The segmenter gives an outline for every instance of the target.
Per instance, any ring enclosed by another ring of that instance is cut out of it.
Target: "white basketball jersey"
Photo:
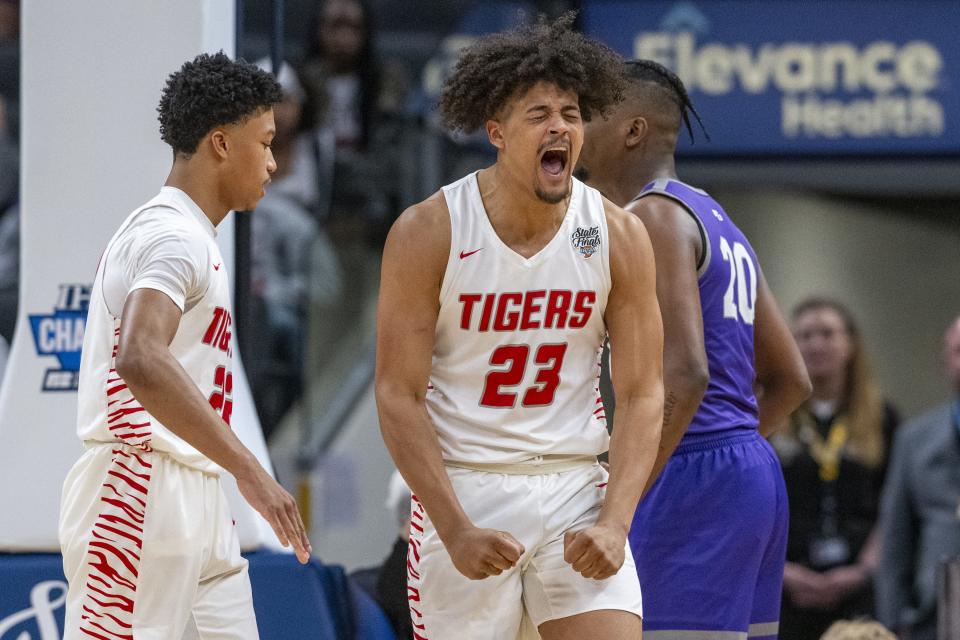
[[[165,241],[174,251],[165,255],[174,266],[172,273],[177,274],[176,265],[186,265],[181,272],[190,274],[185,285],[186,296],[179,300],[175,286],[169,296],[185,310],[169,350],[225,422],[222,428],[228,428],[232,407],[231,331],[232,317],[229,280],[215,237],[214,227],[192,200],[179,190],[165,187],[158,196],[131,214],[111,239],[100,262],[91,295],[82,354],[78,395],[78,435],[84,442],[115,442],[166,453],[183,464],[210,473],[219,473],[221,468],[169,430],[143,408],[117,373],[115,366],[120,332],[122,301],[128,292],[125,288],[119,297],[114,295],[121,272],[137,262],[137,254],[148,253],[153,239]],[[164,279],[142,279],[127,283],[132,288],[153,288],[168,292]],[[163,237],[136,234],[146,218],[152,218],[154,227],[163,226]],[[109,303],[115,296],[117,301],[112,312]],[[156,223],[158,216],[163,220],[162,226]],[[109,281],[105,292],[105,272]]]
[[[556,236],[537,254],[527,259],[509,248],[497,235],[483,206],[475,173],[443,188],[452,226],[450,253],[440,293],[440,306],[426,406],[437,430],[445,461],[487,464],[513,464],[548,455],[595,455],[607,451],[609,438],[598,386],[602,345],[606,335],[604,313],[611,285],[606,217],[600,193],[574,178],[569,206]]]

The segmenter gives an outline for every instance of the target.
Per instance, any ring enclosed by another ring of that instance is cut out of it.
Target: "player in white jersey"
[[[383,436],[396,464],[414,492],[408,566],[408,591],[416,639],[509,639],[519,635],[524,617],[548,640],[567,638],[635,639],[641,636],[642,596],[625,535],[656,454],[663,405],[661,376],[662,336],[651,247],[642,223],[570,176],[583,142],[583,120],[605,111],[622,96],[621,60],[608,49],[571,31],[570,17],[484,38],[465,50],[441,97],[441,112],[450,128],[471,131],[484,127],[498,154],[496,163],[451,185],[403,213],[389,234],[384,255],[378,323],[377,399]],[[609,333],[619,426],[610,439],[597,385],[601,347]],[[610,477],[596,460],[610,445]]]
[[[159,105],[162,138],[174,149],[173,167],[159,195],[132,213],[110,240],[99,264],[91,296],[82,355],[79,391],[78,432],[87,450],[67,476],[61,500],[60,537],[68,588],[65,638],[168,640],[180,638],[189,624],[201,638],[257,638],[246,560],[240,556],[238,539],[219,480],[221,468],[233,473],[243,496],[269,521],[283,544],[292,544],[303,563],[311,551],[293,499],[260,465],[228,427],[232,408],[231,337],[232,320],[228,276],[215,240],[216,226],[230,210],[253,210],[276,166],[269,146],[275,131],[272,108],[282,97],[275,79],[259,68],[220,54],[199,56],[169,77]]]

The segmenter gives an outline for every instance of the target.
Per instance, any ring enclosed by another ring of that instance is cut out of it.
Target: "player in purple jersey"
[[[682,122],[692,135],[689,113],[699,119],[678,76],[651,60],[628,62],[628,98],[608,116],[588,124],[579,168],[587,182],[640,218],[649,231],[656,255],[657,293],[663,313],[665,337],[664,364],[665,406],[662,439],[650,483],[634,518],[630,538],[645,598],[645,640],[708,640],[777,637],[787,528],[787,502],[779,461],[760,434],[767,434],[808,396],[810,385],[800,354],[761,271],[754,250],[723,209],[707,192],[678,181],[673,157]]]

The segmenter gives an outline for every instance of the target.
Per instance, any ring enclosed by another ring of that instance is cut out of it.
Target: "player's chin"
[[[561,175],[564,180],[560,181],[555,179],[545,180],[539,179],[535,190],[537,197],[542,201],[551,204],[557,204],[563,202],[568,196],[570,192],[570,177],[569,173],[565,171]]]
[[[263,189],[261,189],[258,195],[249,197],[243,209],[245,211],[251,211],[255,210],[260,201],[264,197],[265,193]]]

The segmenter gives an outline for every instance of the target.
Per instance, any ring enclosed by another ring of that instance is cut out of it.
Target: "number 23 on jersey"
[[[506,369],[499,369],[488,372],[479,405],[494,408],[514,408],[520,390],[516,388],[521,384],[530,358],[531,346],[524,344],[502,345],[494,350],[490,359],[490,365],[497,367],[506,366]],[[560,372],[567,347],[566,343],[548,343],[539,345],[533,353],[533,365],[537,367],[537,374],[533,385],[523,390],[521,406],[526,407],[549,406],[553,401],[556,390],[560,383]]]

